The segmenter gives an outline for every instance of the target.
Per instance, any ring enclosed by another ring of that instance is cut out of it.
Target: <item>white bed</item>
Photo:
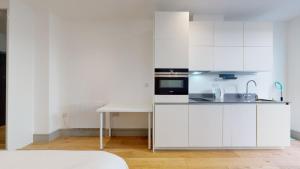
[[[113,154],[101,151],[41,151],[27,151],[0,151],[0,168],[3,169],[128,169],[126,162],[121,158]]]

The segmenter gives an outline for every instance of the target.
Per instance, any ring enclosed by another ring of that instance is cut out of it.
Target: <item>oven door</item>
[[[155,95],[188,95],[188,77],[155,77]]]

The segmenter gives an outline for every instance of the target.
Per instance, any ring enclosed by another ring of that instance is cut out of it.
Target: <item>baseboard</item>
[[[33,142],[36,143],[46,143],[52,141],[61,136],[61,130],[57,130],[49,134],[34,134],[33,137]]]
[[[73,128],[69,129],[61,129],[53,132],[49,134],[34,134],[33,139],[34,143],[42,143],[49,142],[59,137],[65,136],[82,137],[95,136],[99,137],[99,129],[95,128]],[[148,134],[148,130],[146,129],[122,129],[114,128],[116,129],[112,129],[111,131],[112,136],[147,136]],[[104,129],[104,131],[103,131],[105,136],[108,136],[108,129]]]
[[[293,139],[300,140],[300,132],[299,131],[291,130],[291,136]]]

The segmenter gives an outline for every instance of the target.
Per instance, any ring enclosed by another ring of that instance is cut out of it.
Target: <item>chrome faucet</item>
[[[249,95],[249,85],[252,81],[256,87],[257,85],[256,81],[252,80],[250,80],[247,82],[246,89],[246,97],[250,96]]]

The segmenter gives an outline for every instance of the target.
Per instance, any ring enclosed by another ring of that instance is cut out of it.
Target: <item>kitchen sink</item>
[[[217,102],[230,103],[243,103],[262,102],[274,102],[274,100],[264,99],[259,99],[257,95],[258,94],[252,93],[247,94],[245,93],[228,93],[224,94],[224,96],[223,100],[220,100],[216,99],[214,94],[210,93],[202,93],[200,94],[190,94],[190,101],[193,102],[212,102],[219,103]]]
[[[227,93],[229,94],[224,94],[224,102],[256,102],[258,97],[257,94],[251,93],[245,94],[247,93]]]

